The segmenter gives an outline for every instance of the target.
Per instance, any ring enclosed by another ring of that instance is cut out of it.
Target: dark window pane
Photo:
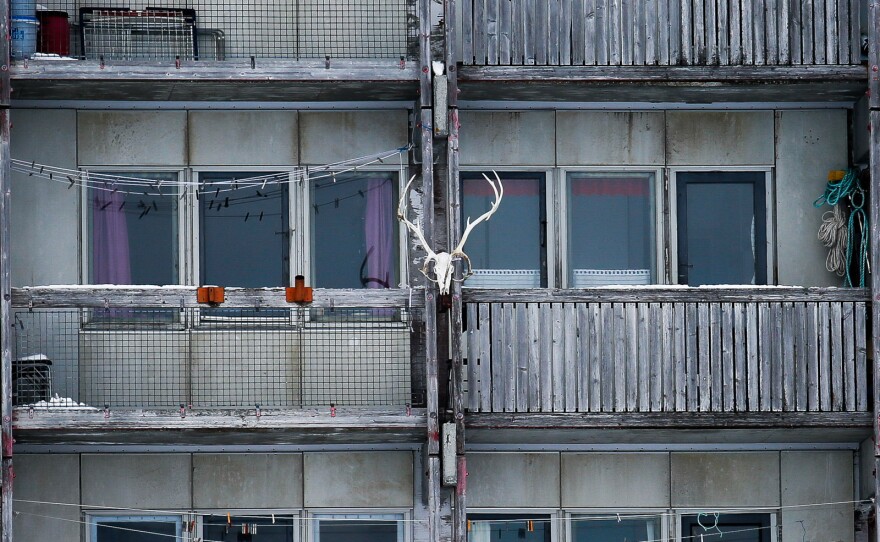
[[[365,518],[354,520],[320,520],[318,528],[318,542],[399,542],[399,525],[397,521],[391,520]]]
[[[548,516],[536,516],[524,517],[500,515],[474,515],[469,517],[468,542],[551,542],[551,524]]]
[[[89,229],[89,281],[93,284],[124,284],[165,285],[178,283],[177,253],[177,196],[173,191],[165,189],[164,195],[152,195],[125,193],[132,189],[120,187],[117,191],[107,186],[107,189],[90,188],[87,192],[87,210]],[[127,173],[104,173],[104,175],[116,175],[161,181],[176,182],[178,178],[176,173]]]
[[[216,542],[292,542],[294,535],[294,518],[277,515],[274,522],[271,518],[262,513],[261,517],[242,517],[232,516],[230,526],[226,516],[206,516],[203,521],[203,529],[204,539]]]
[[[569,284],[573,287],[585,287],[609,284],[647,284],[653,282],[652,274],[654,257],[653,175],[624,173],[597,174],[577,172],[569,174],[568,201]]]
[[[694,540],[700,540],[704,542],[770,542],[772,536],[770,518],[770,514],[720,514],[717,519],[714,514],[682,516],[682,533]]]
[[[764,198],[764,172],[700,172],[679,174],[678,181],[680,277],[686,277],[686,283],[692,286],[708,284],[762,284],[766,282],[766,236]]]
[[[573,542],[626,542],[662,540],[664,538],[661,532],[659,518],[624,518],[620,520],[613,519],[573,518],[572,523],[572,532]]]
[[[289,240],[288,217],[288,188],[286,183],[268,185],[262,190],[252,188],[232,189],[223,182],[258,176],[264,174],[239,172],[235,173],[202,173],[198,179],[205,184],[199,202],[200,215],[201,283],[237,287],[276,287],[288,285],[288,250]]]
[[[124,520],[120,521],[108,520],[94,520],[97,524],[95,542],[166,542],[173,541],[178,535],[178,523],[166,521],[136,520]]]
[[[500,176],[504,189],[503,199],[497,210],[490,219],[479,224],[472,230],[463,249],[470,259],[477,274],[464,284],[473,287],[537,287],[547,283],[543,280],[544,240],[545,217],[544,212],[544,174],[505,173],[501,172]],[[491,185],[479,174],[468,173],[462,177],[462,233],[469,218],[473,221],[488,211],[495,198]]]
[[[397,174],[388,172],[353,172],[314,180],[311,185],[311,208],[315,285],[326,288],[389,288],[398,286],[398,223],[396,215],[398,197]]]

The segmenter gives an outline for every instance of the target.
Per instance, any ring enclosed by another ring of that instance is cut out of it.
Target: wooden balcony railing
[[[860,2],[852,0],[592,0],[470,0],[461,3],[461,60],[467,65],[631,66],[784,65],[852,65],[861,63]]]
[[[797,288],[673,288],[665,289],[553,291],[544,290],[518,291],[465,290],[465,354],[467,365],[467,406],[471,412],[769,412],[774,411],[863,412],[869,409],[869,386],[866,354],[868,293],[864,290]]]

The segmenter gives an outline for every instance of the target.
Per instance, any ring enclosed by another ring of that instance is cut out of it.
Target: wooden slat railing
[[[465,65],[635,66],[648,65],[672,66],[679,65],[852,65],[860,63],[860,14],[858,0],[498,0],[469,0],[461,3],[462,38],[461,59]]]
[[[466,357],[468,369],[468,407],[471,412],[758,412],[766,411],[861,412],[868,410],[866,299],[865,291],[781,289],[763,295],[761,290],[744,291],[681,289],[640,294],[598,290],[591,294],[540,296],[502,296],[485,291],[466,293]]]

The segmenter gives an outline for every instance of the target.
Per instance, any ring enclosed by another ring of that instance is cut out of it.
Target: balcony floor
[[[532,445],[593,446],[652,446],[673,444],[677,446],[712,445],[782,445],[796,443],[819,445],[860,442],[872,435],[872,416],[870,412],[790,412],[658,413],[575,414],[570,413],[550,414],[470,414],[467,419],[467,443],[478,446]]]

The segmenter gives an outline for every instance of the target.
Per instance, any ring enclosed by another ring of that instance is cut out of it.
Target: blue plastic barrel
[[[14,60],[21,60],[30,58],[36,53],[37,35],[39,23],[34,15],[29,17],[11,17],[11,55]]]

